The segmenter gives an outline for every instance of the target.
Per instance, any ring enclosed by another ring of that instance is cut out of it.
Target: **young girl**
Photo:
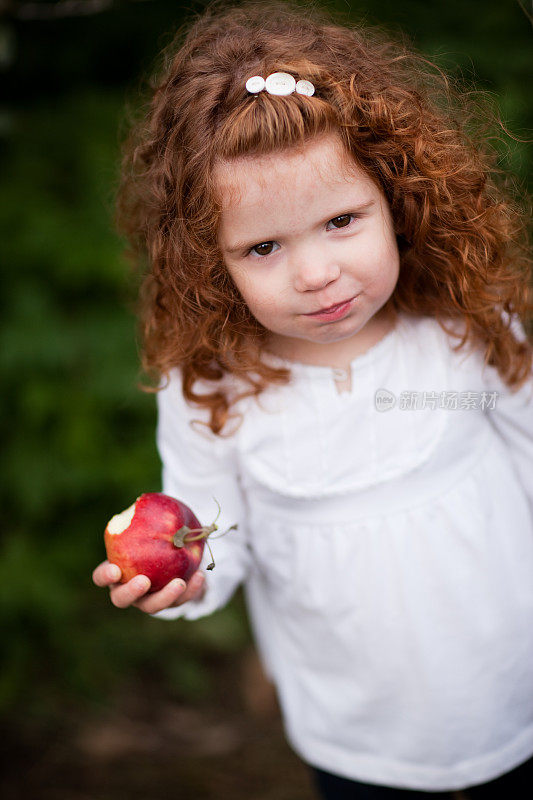
[[[139,257],[150,265],[143,287],[144,364],[159,380],[157,441],[163,464],[163,491],[188,503],[204,525],[222,508],[218,527],[239,526],[216,542],[214,571],[199,570],[187,585],[177,579],[150,596],[145,575],[119,586],[120,569],[104,561],[93,573],[96,585],[110,587],[112,603],[169,619],[196,619],[223,607],[242,581],[252,625],[265,670],[277,687],[288,741],[312,771],[323,798],[444,797],[459,789],[470,797],[529,797],[533,750],[533,406],[532,349],[525,332],[531,307],[525,227],[518,204],[495,168],[497,155],[484,140],[477,106],[470,107],[434,65],[377,29],[339,24],[304,6],[265,3],[209,8],[166,51],[149,106],[126,147],[118,216]]]

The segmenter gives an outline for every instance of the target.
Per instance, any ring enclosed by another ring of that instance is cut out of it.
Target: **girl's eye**
[[[250,253],[260,256],[267,256],[274,252],[275,242],[270,241],[268,242],[264,242],[254,246],[251,248]]]
[[[330,223],[333,224],[336,229],[341,229],[339,228],[347,227],[350,223],[354,215],[350,214],[344,214],[334,218],[330,220]]]
[[[270,255],[276,251],[279,246],[273,241],[268,241],[253,246],[249,251],[248,255],[252,254],[261,257],[265,257]],[[354,220],[358,217],[354,214],[346,214],[340,215],[330,220],[328,225],[333,225],[335,229],[341,229],[349,226],[353,220]]]

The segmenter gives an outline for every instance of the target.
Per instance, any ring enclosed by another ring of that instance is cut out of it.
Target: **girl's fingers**
[[[139,574],[124,584],[116,584],[110,587],[110,598],[112,603],[118,608],[126,608],[135,603],[146,594],[150,587],[150,580],[147,576]]]
[[[107,559],[98,565],[94,570],[92,574],[92,579],[95,584],[100,587],[108,586],[117,583],[120,579],[121,575],[121,571],[118,565],[110,563]]]
[[[92,574],[93,582],[100,587],[109,587],[111,603],[118,608],[123,609],[133,605],[146,613],[153,614],[166,608],[178,606],[190,600],[201,598],[205,591],[205,576],[199,571],[193,574],[187,585],[182,579],[175,579],[171,581],[162,589],[149,595],[146,594],[150,587],[150,579],[144,575],[137,575],[125,584],[119,584],[121,573],[120,568],[106,560],[97,566]]]
[[[178,601],[173,605],[179,605],[190,600],[197,599],[201,599],[201,598],[205,592],[205,577],[203,573],[198,570],[191,577],[187,585],[186,591],[180,596]]]
[[[187,584],[181,579],[175,579],[171,581],[159,591],[142,598],[137,602],[133,604],[145,613],[153,614],[170,607],[176,607],[190,600],[198,598],[205,592],[204,585],[205,580],[204,576],[201,572],[197,571],[191,578]]]
[[[186,584],[182,579],[176,578],[171,581],[160,590],[144,597],[133,604],[145,613],[154,614],[164,609],[178,604],[178,600],[186,594]]]

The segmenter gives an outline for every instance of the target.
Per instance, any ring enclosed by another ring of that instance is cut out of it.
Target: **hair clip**
[[[291,94],[294,92],[311,97],[315,91],[315,87],[310,81],[304,80],[299,80],[296,82],[294,77],[288,73],[280,72],[276,72],[269,75],[266,80],[259,76],[252,76],[246,82],[246,88],[249,93],[256,94],[265,90],[271,95],[284,96]]]

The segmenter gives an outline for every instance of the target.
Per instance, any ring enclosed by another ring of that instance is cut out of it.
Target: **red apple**
[[[190,508],[179,500],[162,493],[144,493],[129,508],[111,518],[106,527],[104,538],[108,560],[120,567],[122,572],[121,583],[125,583],[138,574],[147,575],[151,582],[149,593],[160,590],[171,580],[178,577],[188,581],[200,564],[206,539],[217,527],[214,523],[206,528],[202,526]]]

